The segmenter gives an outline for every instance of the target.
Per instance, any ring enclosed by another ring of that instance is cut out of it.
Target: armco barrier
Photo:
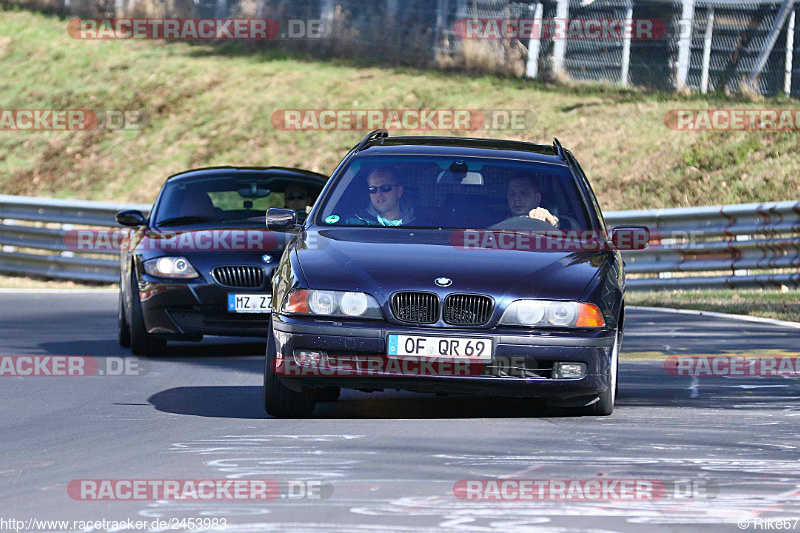
[[[628,287],[634,290],[654,290],[680,288],[774,288],[800,286],[800,201],[779,202],[686,208],[607,212],[605,218],[607,226],[642,225],[658,232],[661,240],[644,250],[623,252],[629,274]],[[121,209],[137,209],[147,213],[150,205],[32,198],[0,195],[0,273],[84,281],[113,283],[119,279],[117,257],[102,258],[88,257],[69,248],[64,238],[73,225],[100,227],[117,227],[114,216]],[[103,250],[92,254],[115,256],[115,250]],[[49,223],[59,228],[50,228],[30,224]]]
[[[119,260],[87,257],[70,249],[64,237],[73,225],[100,227],[118,227],[114,217],[117,212],[124,209],[139,209],[145,213],[149,212],[150,206],[143,204],[122,204],[106,202],[80,201],[0,195],[0,273],[89,282],[113,283],[119,280]],[[59,224],[60,228],[48,228],[19,222]],[[105,250],[92,253],[117,256],[117,252]],[[39,253],[19,252],[19,248]]]
[[[800,202],[796,201],[777,202],[653,210],[610,212],[605,215],[608,226],[627,225],[643,225],[660,233],[662,241],[644,250],[624,252],[628,273],[657,275],[658,277],[629,279],[631,289],[652,290],[683,288],[775,288],[800,286]]]

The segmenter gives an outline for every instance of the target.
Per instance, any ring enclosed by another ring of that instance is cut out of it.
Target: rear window
[[[490,158],[442,156],[364,156],[355,157],[339,177],[336,184],[319,211],[315,223],[322,226],[370,226],[469,229],[504,229],[504,223],[518,230],[512,219],[527,216],[530,209],[541,206],[558,219],[560,229],[582,229],[591,227],[587,222],[587,211],[570,170],[562,165]]]

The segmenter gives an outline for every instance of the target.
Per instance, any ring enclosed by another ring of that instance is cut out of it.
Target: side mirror
[[[297,214],[293,209],[271,208],[267,211],[266,221],[267,229],[278,232],[294,232],[299,230],[299,226],[297,224]]]
[[[142,212],[135,210],[124,210],[116,213],[116,221],[121,225],[129,227],[138,227],[146,225],[146,220]]]
[[[650,231],[647,227],[641,226],[619,226],[612,229],[610,233],[610,240],[615,248],[622,251],[637,250],[642,250],[647,248],[650,238]]]

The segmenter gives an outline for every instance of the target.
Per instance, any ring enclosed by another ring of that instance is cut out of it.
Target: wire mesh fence
[[[319,21],[324,32],[316,38],[282,38],[247,45],[255,49],[272,47],[305,50],[316,54],[358,58],[386,63],[495,73],[518,77],[607,83],[661,90],[681,90],[800,95],[800,67],[794,59],[800,44],[795,23],[795,0],[297,0],[0,0],[0,5],[37,9],[82,17],[269,18],[280,21],[282,30],[292,21]],[[655,24],[655,31],[648,35],[617,30],[635,28],[642,23]],[[530,31],[520,30],[527,20]],[[516,26],[518,32],[504,32]]]

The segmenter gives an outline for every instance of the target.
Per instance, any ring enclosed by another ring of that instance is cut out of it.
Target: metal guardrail
[[[127,204],[107,202],[79,201],[0,195],[0,273],[87,282],[114,283],[119,280],[119,260],[89,257],[72,249],[67,238],[74,225],[109,228],[118,226],[115,220],[115,214],[122,209],[138,209],[148,214],[151,206],[146,204]],[[58,228],[20,224],[19,221],[59,224]],[[116,250],[94,250],[91,255],[119,255]],[[38,253],[20,252],[19,248],[38,251]],[[49,254],[40,253],[45,251],[56,252]]]
[[[81,224],[99,226],[116,226],[115,215],[119,210],[128,209],[138,209],[148,213],[151,206],[146,204],[127,204],[107,202],[64,200],[45,198],[0,195],[0,219],[10,219],[67,224]]]
[[[612,212],[605,215],[608,226],[625,225],[645,225],[656,235],[660,234],[660,240],[644,250],[624,252],[628,272],[632,274],[658,274],[657,278],[636,278],[628,280],[631,289],[652,290],[683,288],[779,288],[783,286],[800,287],[800,202],[796,201],[777,202],[653,210]]]
[[[759,288],[800,287],[800,200],[768,203],[650,210],[607,212],[605,218],[608,226],[637,225],[650,227],[653,237],[650,247],[644,250],[623,252],[629,274],[628,287],[634,290],[656,290],[680,288]],[[76,225],[108,228],[117,226],[113,215],[121,209],[137,209],[147,213],[150,205],[32,198],[0,195],[0,273],[82,281],[114,283],[119,279],[118,259],[90,257],[70,246],[68,236]],[[91,255],[117,255],[114,249],[97,249]],[[57,228],[44,227],[41,223],[58,224]],[[40,225],[20,224],[22,220]]]

